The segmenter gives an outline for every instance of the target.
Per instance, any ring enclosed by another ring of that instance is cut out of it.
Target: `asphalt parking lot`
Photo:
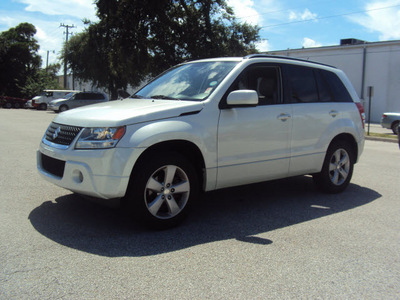
[[[362,158],[355,168],[352,183],[344,193],[337,195],[322,194],[316,190],[310,177],[305,176],[212,192],[204,195],[202,201],[197,203],[191,217],[180,227],[166,231],[148,231],[132,223],[123,212],[85,200],[68,191],[52,185],[41,178],[36,171],[36,152],[41,138],[55,114],[49,111],[0,109],[0,299],[331,299],[400,299],[400,203],[399,199],[400,153],[398,144],[367,140]]]

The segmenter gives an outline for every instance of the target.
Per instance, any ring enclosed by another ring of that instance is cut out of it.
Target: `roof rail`
[[[334,66],[318,62],[308,60],[304,59],[296,58],[288,56],[277,55],[267,54],[252,54],[244,57],[244,59],[263,58],[275,58],[287,60],[299,61],[303,62],[307,62],[324,66],[332,67],[333,68],[337,68]]]

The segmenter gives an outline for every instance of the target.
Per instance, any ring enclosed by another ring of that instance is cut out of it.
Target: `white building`
[[[342,39],[340,45],[314,48],[291,49],[285,50],[268,52],[268,54],[289,56],[302,59],[319,62],[331,65],[343,70],[349,78],[356,90],[363,103],[366,113],[367,121],[370,112],[370,118],[371,122],[380,122],[381,117],[383,112],[400,112],[400,40],[395,41],[377,42],[366,42],[355,39]],[[369,100],[369,87],[372,87],[373,91],[370,104]]]

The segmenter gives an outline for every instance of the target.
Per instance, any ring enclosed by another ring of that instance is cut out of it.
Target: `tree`
[[[43,90],[48,89],[60,89],[60,85],[58,81],[57,74],[60,68],[60,64],[50,64],[47,69],[40,69],[34,74],[28,77],[26,83],[22,88],[22,92],[25,97],[30,98],[34,96],[39,95]]]
[[[259,40],[259,27],[250,25],[238,23],[234,16],[232,9],[228,7],[224,0],[151,0],[147,1],[133,0],[96,0],[97,12],[100,21],[96,23],[88,23],[88,28],[82,33],[74,36],[69,40],[68,48],[64,47],[64,53],[70,67],[73,71],[75,77],[92,81],[98,85],[107,87],[115,99],[117,89],[126,88],[127,84],[137,85],[149,75],[154,75],[178,63],[189,60],[211,57],[226,56],[240,56],[256,52],[255,42]]]
[[[37,53],[39,46],[34,36],[36,33],[36,29],[32,24],[26,23],[22,23],[17,26],[1,33],[0,36],[0,95],[3,95],[17,97],[27,97],[28,95],[24,94],[22,89],[25,85],[28,79],[34,77],[37,72],[39,71],[41,63],[41,58]]]

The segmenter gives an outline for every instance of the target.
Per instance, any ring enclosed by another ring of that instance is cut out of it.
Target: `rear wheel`
[[[352,176],[354,163],[355,160],[351,146],[347,142],[343,141],[339,141],[333,143],[328,149],[321,172],[313,176],[315,182],[320,189],[325,192],[332,193],[337,193],[341,192],[346,189],[350,182]]]
[[[391,128],[394,134],[398,135],[399,133],[399,122],[396,122],[392,124]]]
[[[146,225],[152,228],[161,229],[169,228],[177,225],[182,222],[185,218],[191,205],[197,196],[199,187],[197,175],[193,166],[185,157],[177,153],[171,152],[163,154],[157,154],[154,156],[147,156],[147,159],[142,159],[134,170],[126,199],[128,206],[132,211],[135,218],[141,221]]]

